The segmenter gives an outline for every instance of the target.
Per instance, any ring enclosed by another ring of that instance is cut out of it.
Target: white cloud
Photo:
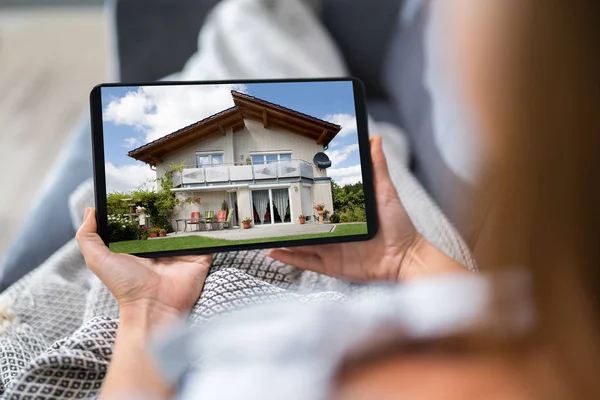
[[[146,142],[152,141],[198,121],[234,106],[231,90],[246,92],[246,85],[209,85],[196,86],[186,85],[172,86],[149,86],[141,87],[136,91],[128,92],[125,96],[112,100],[103,111],[104,120],[120,125],[125,125],[133,127],[144,133]]]
[[[329,114],[323,118],[324,120],[341,126],[342,128],[336,137],[343,137],[348,135],[353,134],[357,135],[357,123],[355,115],[345,114]]]
[[[332,162],[332,165],[335,166],[340,164],[344,161],[354,152],[359,150],[359,144],[353,144],[344,147],[340,149],[330,150],[326,151],[326,153]]]
[[[342,186],[355,183],[362,182],[362,172],[361,165],[360,164],[349,167],[341,168],[332,168],[327,171],[329,177],[330,177],[337,183]]]
[[[126,165],[119,167],[114,166],[112,163],[106,163],[105,165],[107,193],[114,192],[127,192],[139,188],[152,189],[156,186],[152,180],[156,178],[156,172],[151,170],[149,166],[140,164],[134,165]]]
[[[130,137],[132,138],[125,138],[122,145],[120,146],[127,148],[127,149],[131,149],[135,147],[138,143],[138,139],[134,137]]]

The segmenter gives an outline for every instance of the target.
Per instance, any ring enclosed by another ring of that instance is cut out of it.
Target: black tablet
[[[376,234],[377,225],[364,88],[361,82],[352,78],[333,79],[140,83],[132,84],[100,84],[90,94],[92,126],[95,191],[99,234],[112,251],[148,257],[157,257],[279,247],[304,246],[368,240]]]

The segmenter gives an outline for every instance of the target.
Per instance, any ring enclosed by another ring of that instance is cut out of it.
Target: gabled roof
[[[161,163],[163,158],[191,144],[218,134],[224,135],[229,128],[235,133],[245,128],[244,118],[262,122],[266,129],[272,126],[282,128],[294,133],[313,139],[318,144],[328,145],[341,130],[341,126],[322,120],[261,99],[232,90],[233,99],[235,106],[206,118],[128,152],[128,156],[140,161],[153,165]]]

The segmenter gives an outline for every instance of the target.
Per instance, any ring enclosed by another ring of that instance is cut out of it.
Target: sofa
[[[436,138],[432,97],[436,90],[428,88],[424,79],[427,51],[425,39],[429,18],[429,10],[424,0],[321,0],[318,8],[321,20],[341,50],[351,72],[366,84],[369,111],[374,119],[399,125],[407,134],[411,151],[410,169],[465,239],[471,238],[473,229],[465,222],[472,197],[472,185],[459,173],[451,169]],[[184,64],[197,48],[197,37],[206,16],[220,0],[214,0],[166,2],[162,0],[115,0],[107,3],[108,14],[112,20],[113,56],[115,74],[120,81],[154,81],[181,70]],[[69,195],[81,183],[92,176],[90,128],[87,112],[76,127],[40,193],[28,220],[24,223],[13,243],[0,261],[0,291],[42,263],[53,253],[75,235],[76,227],[72,226],[68,206]],[[53,235],[42,235],[37,229],[40,225],[53,227]],[[52,213],[38,212],[52,208]]]

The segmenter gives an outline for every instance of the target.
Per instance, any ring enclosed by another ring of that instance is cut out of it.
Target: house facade
[[[174,218],[189,218],[193,211],[219,211],[224,200],[233,211],[233,224],[238,225],[242,219],[251,218],[254,226],[270,226],[278,224],[296,224],[300,215],[311,217],[315,214],[314,205],[324,203],[327,210],[333,212],[331,181],[327,175],[326,166],[312,164],[315,155],[324,151],[342,127],[233,90],[232,95],[235,106],[179,130],[129,152],[130,157],[148,164],[156,169],[157,177],[161,177],[175,164],[183,165],[183,171],[174,176],[174,191],[180,199],[201,197],[201,203],[184,204],[176,208]]]

